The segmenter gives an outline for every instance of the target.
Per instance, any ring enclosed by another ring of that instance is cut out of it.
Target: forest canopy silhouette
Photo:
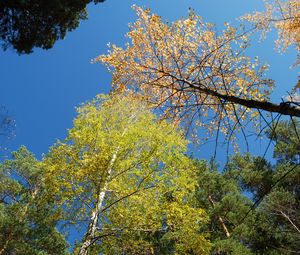
[[[74,30],[79,26],[81,21],[88,18],[87,5],[92,2],[96,4],[106,0],[68,0],[64,1],[54,0],[49,1],[43,0],[3,0],[0,4],[0,39],[1,45],[4,50],[11,48],[15,50],[19,54],[28,54],[33,52],[34,48],[51,49],[56,41],[65,37],[68,32]]]

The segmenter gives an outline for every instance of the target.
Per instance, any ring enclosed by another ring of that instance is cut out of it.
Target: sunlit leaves
[[[93,101],[78,108],[78,115],[74,122],[74,127],[70,130],[66,141],[57,143],[52,149],[44,161],[48,174],[48,178],[57,181],[48,188],[56,191],[58,201],[64,208],[67,213],[65,220],[82,227],[82,222],[86,222],[91,227],[92,218],[96,215],[97,221],[94,231],[89,232],[89,227],[84,240],[88,240],[88,249],[95,249],[106,254],[118,254],[130,248],[143,246],[155,250],[155,245],[148,237],[160,231],[169,226],[169,240],[175,243],[175,248],[179,254],[187,254],[189,249],[195,250],[200,254],[205,254],[209,249],[209,244],[206,239],[207,235],[199,234],[197,230],[206,220],[205,212],[200,208],[196,208],[190,194],[194,194],[195,184],[195,172],[190,160],[184,154],[187,142],[182,138],[181,132],[165,121],[159,121],[135,95],[115,95],[113,96],[99,96]],[[172,194],[176,200],[170,201],[166,198],[166,194]],[[189,246],[183,245],[188,236],[191,242]]]
[[[271,0],[269,1],[265,1],[265,12],[258,12],[244,16],[243,19],[247,20],[254,23],[257,29],[260,29],[263,33],[263,38],[269,30],[273,27],[277,29],[278,33],[278,37],[276,41],[277,50],[284,51],[291,45],[295,45],[299,53],[300,47],[300,0],[288,0],[284,1],[280,0]]]
[[[184,121],[189,125],[193,122],[197,125],[205,126],[210,133],[219,130],[223,132],[227,138],[231,140],[231,133],[243,127],[243,120],[254,122],[257,116],[249,107],[243,106],[237,102],[236,98],[244,100],[255,100],[261,102],[268,101],[273,84],[270,80],[266,80],[264,76],[267,66],[259,64],[257,59],[253,61],[243,53],[249,45],[246,31],[242,29],[237,29],[227,24],[225,29],[221,33],[216,31],[213,25],[202,21],[201,17],[191,12],[188,18],[171,23],[164,22],[160,17],[138,7],[134,6],[138,17],[136,22],[130,25],[130,30],[127,34],[129,42],[124,49],[113,45],[108,54],[99,56],[96,60],[106,64],[113,74],[113,88],[119,91],[131,89],[136,92],[140,92],[144,98],[154,107],[162,109],[165,117],[172,117],[175,122]]]

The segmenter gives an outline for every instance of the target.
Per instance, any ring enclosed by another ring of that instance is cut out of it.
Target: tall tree
[[[227,24],[224,31],[218,32],[212,24],[203,22],[202,18],[191,12],[187,19],[181,19],[172,23],[166,23],[158,16],[138,7],[134,6],[138,17],[136,22],[130,26],[130,31],[127,36],[131,42],[123,49],[112,44],[109,54],[100,56],[95,60],[106,64],[113,73],[113,87],[117,90],[123,90],[132,89],[142,94],[145,99],[156,107],[162,109],[166,116],[197,125],[204,126],[210,131],[222,131],[228,139],[232,138],[232,134],[237,130],[243,131],[246,123],[255,123],[262,111],[300,117],[300,109],[297,102],[291,101],[278,104],[271,103],[269,97],[273,87],[273,81],[265,78],[266,65],[260,65],[256,58],[253,62],[244,52],[249,46],[249,31],[238,29]],[[254,25],[251,31],[256,30]]]
[[[67,254],[67,244],[63,236],[56,229],[59,217],[59,211],[54,201],[48,199],[48,193],[45,188],[45,172],[42,166],[41,162],[37,161],[34,157],[25,147],[21,147],[19,150],[13,153],[13,159],[5,161],[0,167],[0,254],[14,254],[18,255],[35,254]]]
[[[206,254],[209,249],[209,244],[206,239],[206,235],[197,233],[198,226],[207,219],[203,210],[194,206],[190,197],[195,187],[195,181],[193,169],[188,158],[183,154],[186,144],[181,135],[173,126],[163,121],[159,123],[155,118],[135,96],[124,97],[115,95],[114,97],[102,96],[78,109],[79,114],[65,142],[60,142],[52,148],[44,162],[48,170],[48,178],[55,181],[50,187],[67,212],[66,220],[78,222],[81,227],[84,222],[87,226],[83,239],[76,249],[79,254],[85,255],[89,252],[111,254],[157,254],[155,243],[148,240],[149,236],[158,235],[165,235],[165,239],[170,240],[177,254],[188,254],[189,249],[197,254]],[[174,196],[174,201],[166,201],[167,194]]]
[[[300,163],[299,158],[300,147],[299,132],[299,123],[295,122],[283,122],[269,132],[268,136],[276,142],[274,150],[275,166],[260,157],[252,157],[248,155],[237,155],[228,163],[223,172],[218,172],[216,167],[212,169],[204,162],[198,163],[199,173],[199,184],[197,194],[199,206],[206,209],[210,217],[210,223],[201,229],[203,231],[211,231],[212,254],[299,254],[300,236],[300,226],[299,217],[300,213],[299,198]]]
[[[92,2],[97,3],[106,1],[104,0],[68,0],[64,1],[54,0],[50,1],[42,0],[4,0],[0,2],[0,38],[3,50],[12,47],[20,54],[27,54],[32,52],[35,47],[46,49],[52,48],[55,42],[59,39],[63,39],[68,31],[72,31],[79,26],[81,20],[88,19],[86,5]]]

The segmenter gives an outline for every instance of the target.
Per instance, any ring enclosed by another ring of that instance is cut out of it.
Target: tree
[[[47,199],[48,193],[45,189],[45,172],[41,165],[25,147],[21,147],[19,150],[13,153],[13,159],[5,161],[0,167],[0,254],[15,254],[19,255],[34,254],[67,254],[67,244],[63,236],[56,229],[59,217],[59,211],[53,200]]]
[[[210,233],[210,238],[212,245],[211,255],[224,254],[244,255],[252,254],[248,246],[248,234],[252,227],[254,216],[251,214],[244,223],[240,222],[242,218],[249,210],[252,204],[251,200],[242,194],[242,189],[234,175],[227,172],[219,172],[216,165],[211,166],[204,161],[196,162],[199,171],[198,184],[198,188],[196,194],[199,206],[205,208],[209,216],[209,221],[207,225],[203,225],[199,232],[206,232]]]
[[[2,48],[5,50],[10,47],[14,48],[19,54],[30,54],[36,46],[43,49],[50,49],[58,39],[63,39],[68,31],[72,31],[79,26],[81,20],[87,19],[87,15],[86,6],[91,2],[97,3],[106,1],[104,0],[71,0],[63,1],[55,0],[51,1],[39,0],[5,0],[0,2],[0,39],[2,42]]]
[[[207,219],[203,210],[194,206],[190,196],[195,188],[194,170],[189,160],[184,154],[186,143],[172,125],[164,121],[158,122],[152,113],[133,95],[126,97],[116,95],[111,97],[107,96],[100,96],[91,102],[77,109],[79,114],[65,142],[60,142],[52,148],[49,154],[43,161],[48,172],[48,178],[52,180],[50,188],[52,194],[56,194],[57,203],[63,206],[67,212],[65,220],[71,223],[88,224],[82,240],[74,250],[82,255],[102,252],[106,254],[157,254],[157,247],[151,237],[158,235],[172,243],[177,254],[188,254],[192,251],[196,254],[206,254],[209,249],[209,244],[206,239],[206,234],[198,234],[198,226]]]
[[[222,172],[218,172],[216,167],[210,167],[204,162],[198,162],[199,176],[197,196],[200,207],[205,208],[210,217],[209,225],[202,226],[202,231],[211,231],[212,254],[299,254],[298,248],[300,243],[299,220],[300,211],[299,202],[299,180],[300,176],[299,157],[299,146],[300,142],[297,132],[299,132],[299,122],[280,122],[277,127],[268,131],[268,136],[276,142],[274,150],[274,157],[277,161],[275,165],[260,157],[252,157],[248,155],[237,155],[230,160]]]
[[[257,123],[258,116],[265,118],[261,111],[273,113],[300,117],[300,109],[297,102],[291,101],[274,104],[269,101],[269,96],[273,87],[273,81],[265,78],[265,71],[268,66],[260,65],[257,59],[253,61],[245,55],[245,51],[249,46],[249,33],[257,28],[255,26],[249,30],[235,28],[227,24],[225,30],[221,33],[216,31],[213,25],[202,21],[201,17],[192,12],[187,19],[181,19],[172,23],[164,23],[160,17],[138,7],[134,6],[138,17],[137,21],[130,26],[130,31],[127,35],[130,41],[123,49],[112,44],[109,54],[98,56],[95,61],[99,61],[107,65],[113,75],[112,85],[115,90],[124,91],[131,89],[139,93],[154,107],[161,109],[166,117],[171,117],[177,121],[185,121],[190,127],[192,122],[196,125],[205,127],[211,132],[216,131],[222,131],[228,140],[232,138],[234,132],[238,130],[242,131],[245,137],[244,128],[247,123]]]

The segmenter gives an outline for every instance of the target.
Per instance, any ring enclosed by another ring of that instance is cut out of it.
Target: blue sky
[[[82,22],[79,28],[67,34],[65,39],[57,42],[53,48],[47,51],[36,49],[33,54],[19,56],[11,50],[5,51],[0,50],[0,84],[1,88],[0,99],[0,105],[5,106],[9,113],[16,121],[16,137],[6,145],[13,151],[23,144],[38,157],[43,153],[47,153],[49,147],[58,139],[63,139],[67,133],[67,129],[72,127],[72,120],[76,115],[75,107],[91,99],[98,93],[106,93],[111,89],[110,85],[111,77],[104,67],[99,64],[91,64],[91,59],[107,51],[107,43],[111,42],[118,45],[123,45],[125,41],[124,35],[128,30],[128,23],[135,21],[135,15],[131,7],[132,3],[149,8],[154,12],[171,21],[187,15],[189,6],[194,8],[196,13],[203,16],[204,20],[215,23],[220,26],[226,21],[236,22],[235,18],[250,12],[263,9],[263,2],[259,0],[212,0],[208,1],[200,0],[165,0],[161,1],[155,0],[107,0],[103,4],[89,5],[89,19]],[[296,70],[289,68],[295,60],[295,51],[290,50],[286,54],[282,55],[275,53],[273,44],[274,34],[271,34],[266,41],[254,45],[249,53],[254,56],[260,56],[264,62],[271,64],[271,70],[268,77],[275,79],[276,83],[275,91],[272,100],[280,103],[280,97],[290,90],[296,82],[297,76]],[[256,146],[255,153],[260,154],[260,148]],[[200,152],[200,157],[209,155],[206,149],[206,154]]]

